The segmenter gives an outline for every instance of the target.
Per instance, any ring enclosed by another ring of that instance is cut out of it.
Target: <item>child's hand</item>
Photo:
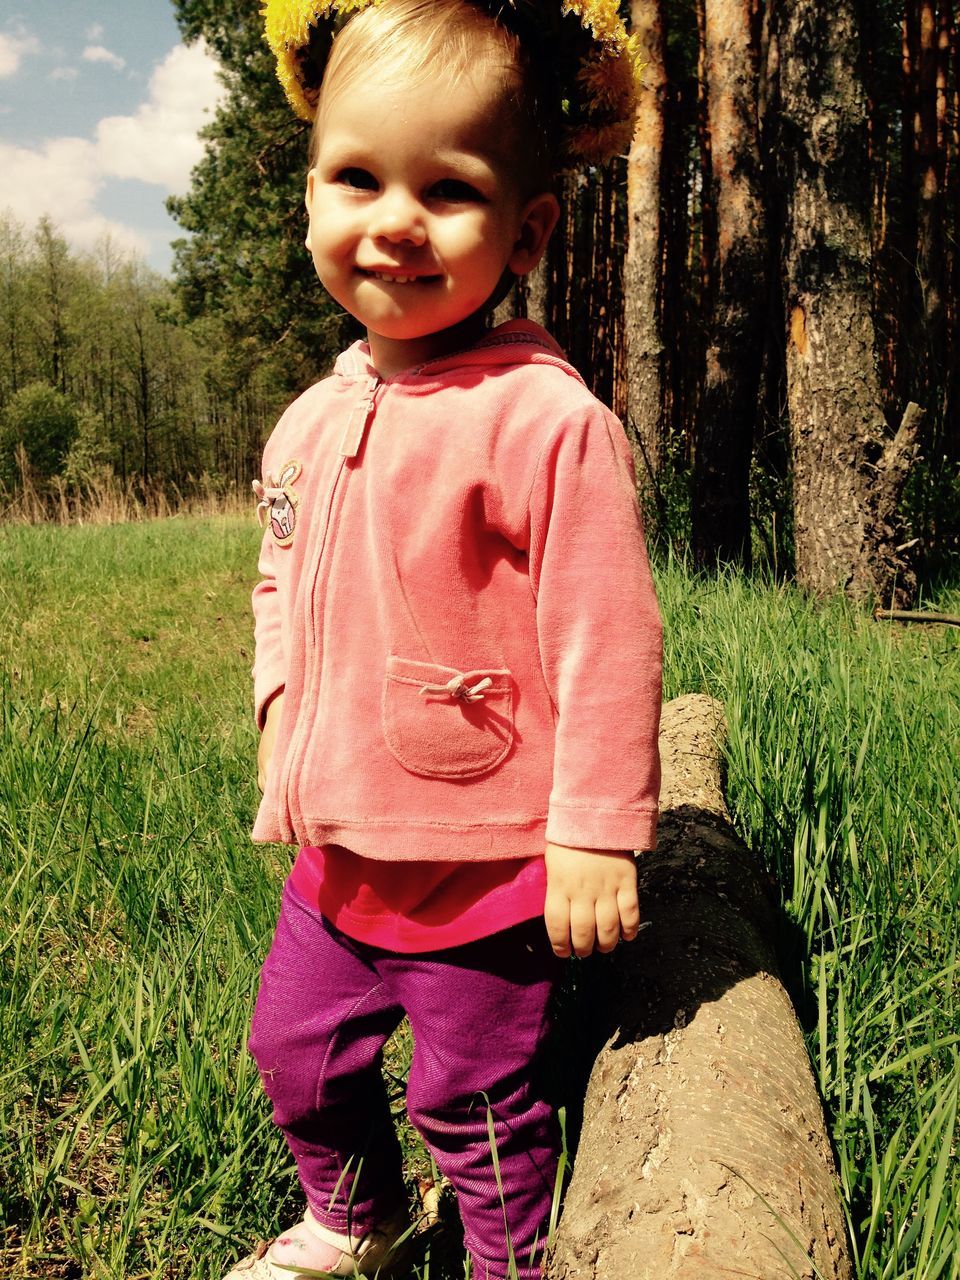
[[[636,866],[632,852],[578,849],[547,843],[545,854],[547,885],[544,916],[549,938],[556,954],[564,958],[573,953],[580,957],[588,956],[595,947],[601,952],[613,951],[620,939],[631,940],[636,937],[639,925],[639,910]]]
[[[266,783],[278,729],[284,696],[282,690],[272,698],[267,707],[258,749],[258,770],[257,781],[261,794],[265,789]]]

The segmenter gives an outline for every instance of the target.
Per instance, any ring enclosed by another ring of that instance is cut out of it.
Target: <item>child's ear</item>
[[[556,196],[551,192],[544,192],[532,198],[524,207],[519,235],[508,262],[509,269],[517,276],[528,274],[537,266],[560,216],[560,208]]]
[[[305,240],[305,244],[308,252],[312,252],[310,230],[312,219],[312,208],[315,174],[315,169],[311,168],[308,173],[305,195],[305,205],[308,216],[308,225]]]

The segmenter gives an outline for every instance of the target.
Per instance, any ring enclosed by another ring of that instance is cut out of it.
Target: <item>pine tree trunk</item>
[[[628,376],[627,357],[625,267],[628,227],[628,156],[616,157],[611,166],[612,208],[610,276],[612,328],[611,332],[612,350],[612,395],[611,406],[622,423],[628,419]]]
[[[949,455],[953,461],[960,461],[960,247],[960,152],[960,14],[953,14],[951,30],[951,54],[953,82],[950,140],[951,153],[953,158],[952,175],[948,190],[948,199],[952,222],[952,232],[950,240],[952,264],[950,293],[954,319],[952,357],[950,361],[951,386],[947,410],[952,429],[948,442]]]
[[[733,1276],[762,1280],[849,1280],[852,1272],[829,1143],[808,1057],[792,1006],[778,978],[772,943],[775,922],[760,870],[729,826],[721,793],[717,741],[719,705],[700,694],[666,705],[661,732],[664,813],[658,851],[640,860],[640,890],[643,915],[650,923],[635,942],[596,960],[589,1007],[600,1010],[596,1058],[586,1095],[583,1129],[547,1275],[550,1280],[714,1280]]]
[[[762,192],[757,116],[757,51],[753,48],[750,0],[704,0],[704,56],[712,202],[715,220],[714,263],[704,274],[711,282],[704,379],[696,430],[693,523],[693,555],[700,566],[722,562],[750,563],[750,515],[749,482],[754,423],[758,409],[766,303],[766,223]]]
[[[957,248],[960,237],[960,15],[955,10],[954,0],[941,0],[938,79],[938,146],[945,157],[943,187],[947,222],[945,230],[946,247],[944,273],[946,284],[946,338],[944,356],[946,374],[942,410],[942,443],[944,455],[953,462],[960,459],[960,327],[960,253]],[[951,90],[951,54],[953,84]]]
[[[663,343],[660,324],[659,287],[661,251],[661,158],[663,153],[665,76],[661,0],[634,0],[632,7],[632,30],[639,42],[641,58],[646,61],[636,129],[628,160],[628,235],[624,275],[627,376],[627,430],[635,449],[638,489],[649,535],[660,525],[656,483],[663,456]]]
[[[526,317],[545,328],[549,328],[548,303],[548,287],[549,273],[548,254],[545,254],[537,268],[524,279],[524,307]]]
[[[920,0],[919,92],[918,169],[917,180],[918,219],[917,267],[921,292],[924,333],[922,379],[919,392],[929,410],[934,410],[939,403],[944,376],[945,336],[944,311],[945,298],[943,212],[944,153],[938,144],[938,26],[935,0]]]
[[[612,165],[607,165],[593,177],[595,197],[588,249],[590,254],[589,278],[591,283],[589,314],[583,326],[590,337],[589,366],[592,374],[591,389],[605,404],[612,405],[614,397],[614,347],[616,323],[615,314],[620,302],[613,284],[614,260],[617,251],[615,237],[615,212]]]
[[[713,159],[713,142],[709,95],[712,89],[716,95],[717,86],[709,82],[715,78],[711,64],[713,51],[708,34],[707,0],[695,0],[698,40],[696,130],[700,177],[699,292],[701,307],[708,308],[712,306],[718,231]]]
[[[919,0],[903,0],[901,28],[900,185],[900,208],[894,231],[895,246],[894,273],[896,278],[897,324],[896,387],[901,399],[914,395],[918,384],[916,375],[920,360],[917,337],[919,309],[917,281],[917,207],[915,197],[917,158],[919,27]]]
[[[660,192],[659,219],[661,224],[658,301],[659,332],[662,345],[662,423],[661,445],[669,439],[672,452],[679,452],[680,441],[686,449],[688,421],[687,400],[690,393],[690,347],[696,345],[690,321],[685,261],[690,229],[690,197],[687,158],[689,148],[687,88],[680,74],[676,52],[671,52],[670,40],[678,35],[668,27],[677,15],[660,0],[656,0],[660,34],[659,47],[664,79],[661,87],[663,143],[660,158]],[[661,448],[660,468],[666,460],[666,450]]]
[[[867,161],[871,187],[870,215],[871,279],[874,326],[878,328],[883,319],[882,308],[885,297],[886,218],[889,166],[886,116],[879,98],[878,63],[880,34],[876,12],[870,5],[862,11],[861,35],[864,54],[864,72],[867,103]],[[888,339],[881,345],[879,330],[876,335],[880,368],[881,386],[885,390],[892,377],[893,358]]]
[[[828,10],[799,0],[783,0],[780,9],[780,180],[785,193],[786,215],[783,259],[788,326],[787,393],[794,471],[794,508],[797,575],[801,584],[820,595],[842,588],[851,598],[906,603],[912,599],[916,582],[899,511],[901,494],[913,457],[921,414],[907,413],[894,440],[887,433],[876,370],[870,300],[868,216],[869,184],[866,170],[865,101],[861,82],[854,0],[835,0]]]

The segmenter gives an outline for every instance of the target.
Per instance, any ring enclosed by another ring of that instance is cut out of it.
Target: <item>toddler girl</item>
[[[609,950],[638,931],[635,850],[653,847],[657,814],[660,624],[639,522],[629,448],[619,421],[592,397],[549,335],[525,320],[486,330],[486,316],[515,279],[537,265],[560,212],[551,186],[555,164],[595,160],[629,140],[636,72],[613,0],[528,0],[506,8],[470,0],[383,0],[360,8],[318,59],[330,6],[267,0],[267,27],[291,101],[315,120],[307,188],[308,247],[324,288],[366,328],[366,335],[286,411],[266,446],[259,492],[266,528],[254,597],[261,803],[253,838],[298,845],[272,948],[263,967],[250,1044],[305,1189],[305,1219],[229,1273],[239,1279],[397,1272],[394,1243],[407,1227],[400,1154],[379,1069],[382,1045],[406,1014],[415,1045],[407,1092],[408,1113],[456,1189],[475,1280],[539,1276],[556,1174],[559,1132],[539,1080],[548,1001],[559,957]]]

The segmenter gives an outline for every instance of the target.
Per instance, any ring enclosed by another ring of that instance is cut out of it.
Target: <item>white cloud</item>
[[[197,136],[198,130],[209,121],[224,90],[217,77],[217,64],[201,41],[191,46],[177,45],[154,72],[149,83],[149,97],[132,116],[106,117],[97,125],[97,142],[100,167],[105,175],[122,178],[134,178],[164,187],[171,194],[181,194],[187,190],[191,171],[203,156],[203,143]]]
[[[15,35],[0,33],[0,79],[8,78],[16,74],[23,56],[40,52],[40,41],[34,36],[22,33]]]
[[[97,42],[101,40],[105,31],[103,24],[95,23],[86,30],[85,36],[88,41]]]
[[[148,240],[136,231],[106,218],[95,209],[95,200],[104,182],[97,172],[95,145],[84,138],[63,137],[46,142],[39,150],[31,150],[0,141],[0,166],[5,176],[4,204],[19,221],[31,229],[42,215],[48,216],[72,245],[90,251],[105,232],[109,232],[120,245],[134,253],[145,254],[151,249]]]
[[[78,76],[78,72],[76,68],[66,67],[55,67],[50,73],[49,78],[54,81],[67,82],[75,80]]]
[[[124,59],[102,45],[90,45],[83,49],[81,56],[83,60],[93,63],[106,63],[118,71],[123,69],[126,64]]]
[[[175,47],[157,67],[150,79],[148,97],[133,115],[102,118],[94,139],[59,136],[31,149],[0,141],[0,170],[4,177],[0,206],[7,206],[18,220],[32,228],[40,216],[47,215],[72,245],[90,251],[106,232],[120,248],[146,255],[152,249],[147,236],[100,213],[96,203],[109,178],[136,179],[161,188],[164,193],[179,194],[188,188],[190,172],[204,152],[196,131],[209,120],[223,89],[216,77],[216,62],[202,44]],[[58,68],[50,73],[68,72],[70,68]]]

